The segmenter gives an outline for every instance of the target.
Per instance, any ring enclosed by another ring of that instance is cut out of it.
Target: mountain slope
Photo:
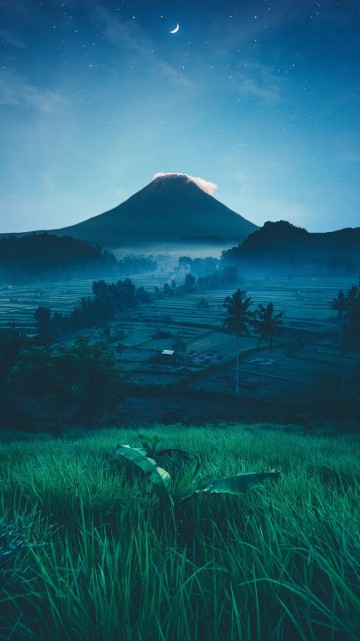
[[[215,243],[219,244],[235,242],[240,242],[257,229],[255,225],[230,209],[202,190],[191,178],[184,174],[168,174],[156,178],[148,185],[123,203],[111,210],[72,226],[51,231],[53,233],[70,235],[78,239],[98,243],[105,247],[118,247],[149,243],[157,244],[172,243]]]

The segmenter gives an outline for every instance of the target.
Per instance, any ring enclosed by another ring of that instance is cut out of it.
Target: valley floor
[[[330,305],[340,289],[347,291],[354,281],[347,278],[308,278],[254,277],[245,279],[241,286],[253,300],[252,308],[272,302],[276,313],[284,312],[284,324],[271,352],[263,345],[258,346],[258,336],[241,337],[239,341],[240,358],[238,396],[236,389],[236,338],[226,333],[223,326],[225,297],[231,295],[235,288],[169,295],[164,293],[163,286],[179,275],[163,268],[158,272],[131,277],[136,286],[142,286],[154,295],[151,302],[124,313],[115,321],[107,323],[106,328],[96,328],[75,333],[56,340],[59,345],[69,344],[80,335],[92,341],[104,341],[115,356],[128,381],[125,401],[119,405],[113,417],[124,423],[152,422],[157,421],[195,423],[222,421],[249,421],[266,420],[314,422],[318,419],[342,422],[355,419],[358,413],[360,371],[355,350],[341,339],[341,325]],[[39,305],[51,307],[52,311],[68,314],[81,297],[91,293],[91,281],[74,281],[67,283],[52,283],[48,285],[5,287],[0,291],[0,322],[3,327],[13,326],[30,336],[34,333],[34,310]]]

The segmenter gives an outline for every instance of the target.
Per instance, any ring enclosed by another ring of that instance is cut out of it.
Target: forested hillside
[[[57,236],[43,232],[19,236],[14,235],[0,236],[0,281],[13,283],[48,279],[55,280],[61,280],[71,278],[88,278],[117,275],[126,275],[156,270],[157,266],[156,262],[152,257],[129,255],[118,261],[113,253],[102,249],[99,245],[93,245],[86,241],[81,241],[69,236]]]
[[[310,233],[285,221],[267,222],[262,228],[252,234],[240,245],[223,252],[222,259],[225,264],[234,264],[242,268],[249,268],[261,272],[282,273],[290,275],[357,275],[360,269],[360,228],[350,228],[328,233]]]

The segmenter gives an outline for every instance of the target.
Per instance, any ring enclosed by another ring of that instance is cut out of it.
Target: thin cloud
[[[143,54],[151,48],[151,44],[138,24],[134,21],[122,21],[118,18],[114,18],[110,11],[103,7],[97,7],[95,14],[96,21],[101,23],[103,28],[104,34],[107,40],[112,44],[130,51]]]
[[[26,47],[26,45],[22,39],[11,31],[4,29],[0,29],[0,37],[4,42],[13,46],[19,49],[22,49]]]
[[[260,78],[255,75],[248,74],[244,74],[239,78],[237,88],[240,95],[246,98],[256,98],[263,102],[281,102],[281,94],[278,82],[268,70],[263,68],[263,72]]]
[[[4,71],[0,73],[0,104],[6,105],[23,106],[29,107],[46,114],[55,113],[64,109],[69,103],[55,90],[46,89],[41,89],[29,83],[19,76],[9,71]]]
[[[165,77],[170,81],[185,87],[189,87],[191,83],[186,75],[156,53],[156,47],[153,41],[145,32],[139,24],[134,21],[130,20],[123,21],[119,18],[115,18],[108,10],[103,7],[97,7],[95,13],[95,17],[97,24],[102,24],[104,35],[108,42],[119,49],[134,62],[140,61],[142,65],[146,59],[149,63],[149,69],[154,75]]]

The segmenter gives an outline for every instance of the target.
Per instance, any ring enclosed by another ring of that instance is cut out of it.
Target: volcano
[[[154,178],[150,183],[123,203],[111,210],[71,226],[50,231],[58,235],[69,235],[77,239],[97,243],[106,248],[136,247],[150,244],[160,246],[165,244],[178,245],[228,245],[232,243],[238,244],[259,228],[258,227],[224,205],[206,192],[187,174],[165,174]]]

